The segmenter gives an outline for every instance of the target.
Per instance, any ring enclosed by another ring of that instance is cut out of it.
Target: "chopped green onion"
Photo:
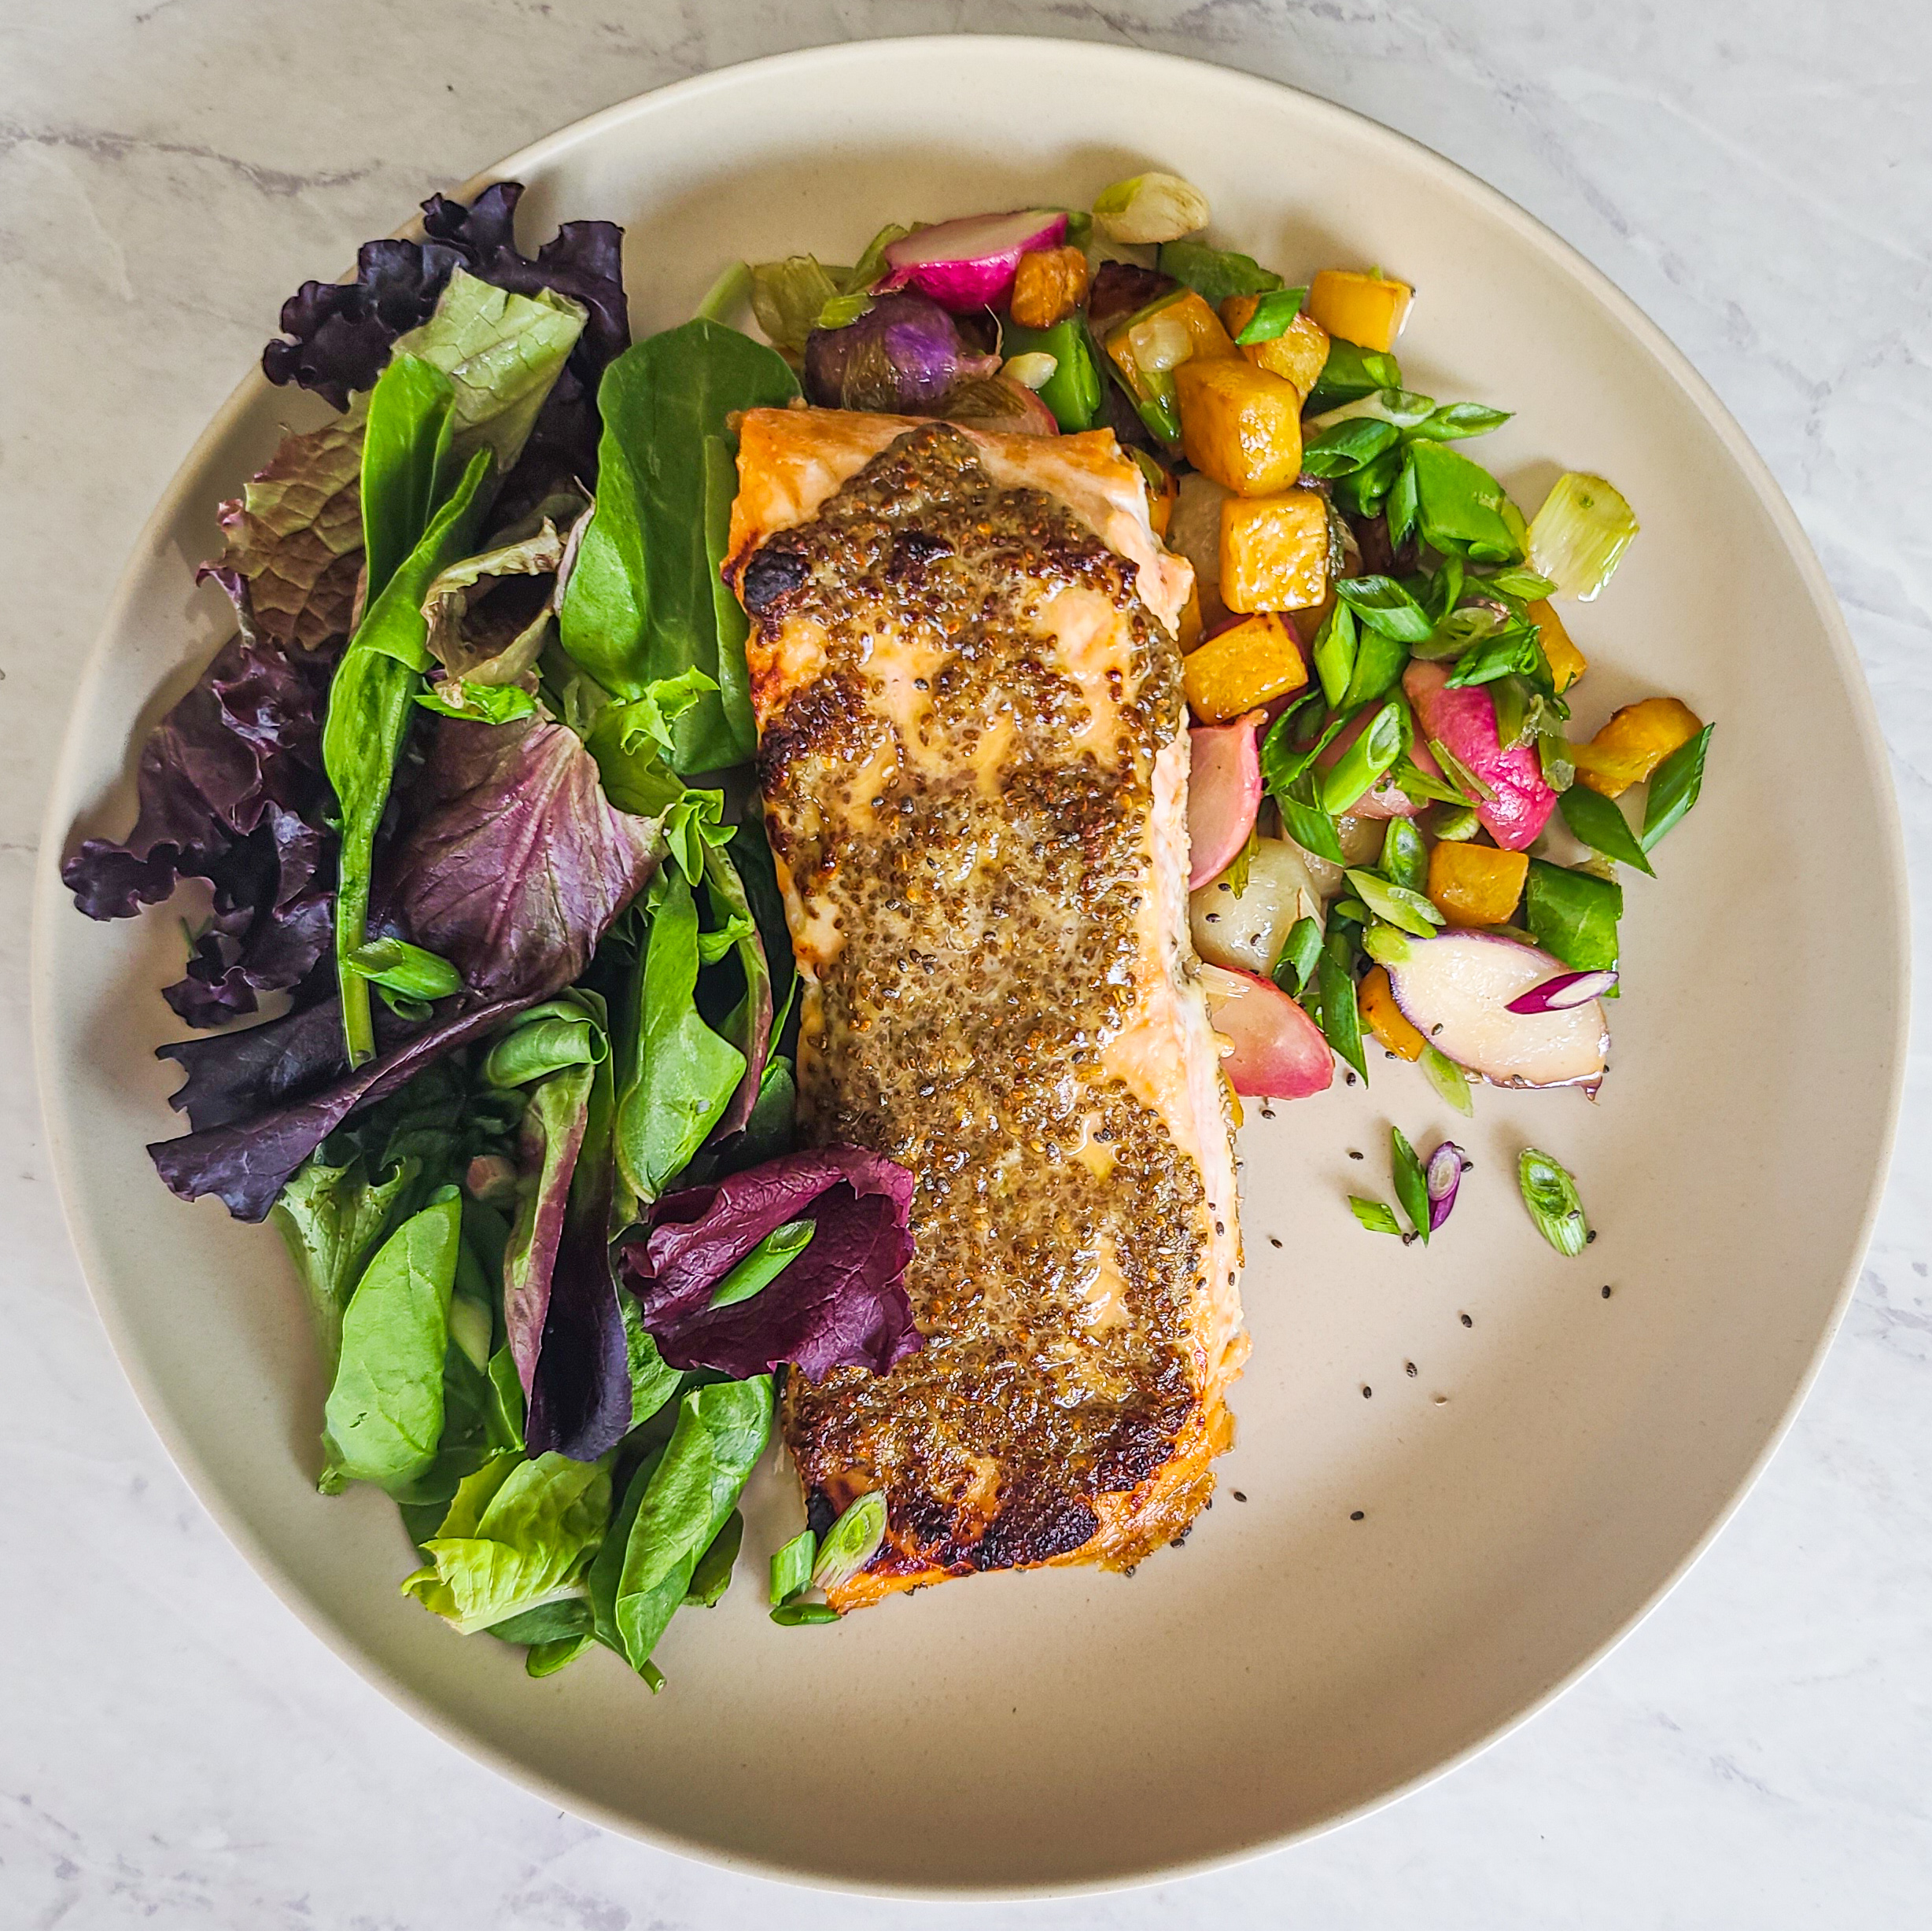
[[[1447,441],[1480,436],[1493,431],[1510,419],[1512,413],[1473,402],[1462,402],[1443,405],[1415,426],[1415,435],[1433,441]]]
[[[1528,602],[1548,599],[1556,588],[1553,581],[1530,569],[1520,566],[1499,570],[1480,580],[1484,589]]]
[[[1694,806],[1699,795],[1707,752],[1715,724],[1706,724],[1700,733],[1667,757],[1653,774],[1649,783],[1640,844],[1646,853],[1661,840]]]
[[[1552,584],[1552,593],[1591,601],[1601,592],[1640,526],[1624,497],[1602,477],[1571,472],[1560,477],[1528,527],[1526,545],[1532,568]]]
[[[1392,702],[1384,704],[1322,779],[1319,799],[1322,810],[1333,817],[1347,813],[1392,765],[1403,747],[1402,706]]]
[[[1560,793],[1558,808],[1569,829],[1581,842],[1613,860],[1628,864],[1648,875],[1656,875],[1645,852],[1617,802],[1585,786],[1577,784]]]
[[[1573,1178],[1558,1162],[1536,1148],[1525,1148],[1518,1162],[1519,1185],[1525,1205],[1539,1232],[1561,1255],[1573,1258],[1580,1254],[1590,1237],[1587,1221]]]
[[[1473,809],[1463,806],[1439,814],[1432,821],[1431,830],[1437,842],[1462,842],[1474,838],[1481,827],[1480,818]]]
[[[1401,371],[1395,357],[1386,352],[1366,349],[1338,337],[1333,337],[1325,363],[1314,389],[1307,399],[1304,413],[1318,414],[1377,390],[1401,389]]]
[[[1377,922],[1366,927],[1362,936],[1362,949],[1377,963],[1384,966],[1406,963],[1413,954],[1409,934],[1391,924]]]
[[[1150,171],[1113,183],[1097,195],[1091,208],[1095,227],[1104,239],[1119,244],[1139,245],[1176,241],[1205,227],[1210,219],[1209,203],[1202,191],[1178,175],[1159,171]]]
[[[1360,1018],[1355,986],[1350,965],[1351,948],[1347,934],[1339,930],[1332,930],[1325,941],[1318,969],[1317,982],[1322,1008],[1322,1028],[1331,1047],[1366,1082],[1367,1073],[1360,1031]]]
[[[883,1491],[872,1491],[853,1502],[823,1537],[811,1573],[812,1584],[828,1592],[836,1588],[861,1571],[883,1543],[887,1525],[887,1502]]]
[[[1320,625],[1312,646],[1311,654],[1324,697],[1330,706],[1340,706],[1351,679],[1357,654],[1357,623],[1349,604],[1338,597]]]
[[[1466,798],[1494,803],[1496,794],[1447,748],[1440,740],[1432,737],[1427,740],[1429,748],[1446,776],[1461,790]]]
[[[1038,392],[1054,377],[1058,367],[1058,358],[1044,352],[1031,352],[1012,356],[1002,366],[1001,373],[1028,389]]]
[[[1402,1229],[1393,1212],[1384,1203],[1349,1195],[1348,1204],[1357,1221],[1367,1230],[1400,1236]]]
[[[1428,639],[1434,628],[1426,613],[1404,585],[1388,576],[1372,575],[1338,580],[1334,587],[1338,598],[1349,605],[1366,626],[1410,644]]]
[[[1392,1126],[1390,1131],[1393,1184],[1397,1197],[1417,1236],[1426,1245],[1430,1237],[1429,1210],[1426,1180],[1421,1162],[1412,1145],[1399,1129]]]
[[[1409,888],[1389,883],[1373,872],[1351,868],[1344,874],[1370,911],[1388,924],[1416,938],[1428,938],[1444,923],[1443,913],[1424,894]]]
[[[752,271],[747,263],[739,260],[728,264],[719,275],[695,310],[695,318],[725,323],[733,313],[750,300],[753,284]]]
[[[1305,287],[1277,288],[1260,293],[1255,311],[1235,338],[1238,345],[1247,346],[1277,339],[1288,330],[1298,316],[1307,292]]]
[[[826,301],[819,311],[815,326],[820,330],[835,330],[850,325],[868,313],[872,305],[872,297],[864,291],[839,294]]]
[[[1305,916],[1297,919],[1290,930],[1270,974],[1276,985],[1291,997],[1298,997],[1317,966],[1322,944],[1322,929],[1314,917]]]
[[[1425,1044],[1418,1064],[1440,1097],[1466,1116],[1473,1116],[1471,1082],[1465,1070],[1432,1045]]]
[[[348,955],[347,962],[363,978],[407,1000],[432,1001],[451,996],[463,990],[464,981],[455,966],[438,955],[396,938],[380,938],[357,946]]]
[[[1390,820],[1385,832],[1379,869],[1391,884],[1420,894],[1427,889],[1428,856],[1425,841],[1413,822],[1403,817]]]
[[[796,1601],[769,1610],[770,1620],[783,1627],[813,1626],[835,1623],[839,1620],[839,1612],[829,1605],[800,1601]]]
[[[770,1563],[769,1601],[775,1608],[789,1602],[809,1586],[817,1550],[817,1538],[809,1526],[772,1554]]]
[[[1237,295],[1292,293],[1298,305],[1307,290],[1284,291],[1281,276],[1260,266],[1253,258],[1236,251],[1216,249],[1202,243],[1178,239],[1162,245],[1158,259],[1159,271],[1188,286],[1214,306]],[[1243,333],[1241,341],[1268,339]],[[1294,318],[1291,310],[1282,329]]]
[[[718,1281],[708,1304],[713,1310],[733,1305],[758,1294],[802,1252],[817,1233],[817,1222],[806,1219],[783,1224],[763,1237]]]

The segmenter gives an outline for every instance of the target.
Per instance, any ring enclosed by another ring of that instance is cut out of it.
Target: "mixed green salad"
[[[718,1600],[740,1552],[739,1493],[769,1441],[783,1374],[886,1370],[922,1344],[905,1292],[913,1175],[867,1149],[797,1143],[795,975],[775,871],[750,796],[755,742],[741,609],[723,582],[739,411],[806,400],[1042,435],[1110,429],[1141,464],[1153,526],[1197,573],[1182,639],[1193,732],[1193,925],[1236,1090],[1296,1098],[1329,1085],[1336,1056],[1366,1077],[1365,1032],[1467,1111],[1469,1082],[1595,1085],[1617,963],[1617,864],[1636,868],[1695,800],[1710,729],[1669,698],[1625,708],[1587,745],[1567,739],[1568,693],[1584,668],[1548,599],[1597,594],[1636,526],[1600,478],[1565,477],[1532,521],[1457,445],[1502,423],[1502,411],[1408,392],[1392,350],[1410,293],[1388,276],[1325,270],[1305,286],[1200,239],[1207,203],[1173,176],[1139,176],[1093,204],[882,230],[850,268],[803,256],[728,268],[692,320],[633,344],[614,224],[573,221],[531,256],[514,239],[518,183],[424,204],[423,239],[367,244],[353,280],[300,288],[263,366],[334,407],[323,427],[289,433],[220,518],[226,544],[203,572],[233,599],[238,630],[143,747],[134,831],[80,844],[63,872],[84,913],[119,919],[202,880],[205,904],[168,1002],[199,1037],[162,1048],[188,1076],[172,1102],[191,1129],[150,1150],[169,1188],[278,1225],[305,1289],[327,1377],[319,1487],[371,1483],[396,1500],[418,1557],[402,1588],[455,1629],[518,1643],[540,1675],[601,1642],[645,1676],[675,1612]],[[881,1546],[886,1498],[870,1494],[770,1554],[772,1615],[800,1624]],[[1399,1160],[1399,1192],[1425,1236],[1461,1168]],[[1538,842],[1555,811],[1593,857],[1565,863]],[[1640,827],[1614,801],[1648,779]]]

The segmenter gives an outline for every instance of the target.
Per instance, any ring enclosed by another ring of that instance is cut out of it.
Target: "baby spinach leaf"
[[[553,1452],[532,1459],[513,1454],[496,1457],[461,1483],[436,1534],[421,1546],[427,1562],[404,1582],[402,1590],[466,1634],[501,1624],[509,1619],[582,1593],[583,1573],[603,1536],[610,1513],[611,1478],[609,1457],[584,1463]]]
[[[709,1608],[715,1605],[729,1586],[734,1565],[742,1545],[744,1527],[743,1515],[735,1508],[697,1563],[687,1589],[683,1606]]]
[[[713,1383],[684,1395],[671,1439],[649,1477],[627,1538],[611,1612],[622,1653],[635,1669],[644,1668],[675,1610],[686,1600],[699,1561],[722,1529],[770,1435],[773,1388],[770,1376],[759,1376],[747,1381]]]
[[[343,1313],[341,1354],[326,1406],[324,1493],[337,1493],[351,1480],[400,1487],[428,1469],[435,1458],[444,1419],[444,1372],[461,1226],[461,1198],[452,1187],[397,1229],[372,1258]]]
[[[654,1201],[687,1166],[732,1100],[746,1071],[747,1056],[706,1025],[694,1000],[699,964],[698,916],[691,886],[682,873],[673,868],[654,885],[647,939],[633,977],[634,1044],[619,1090],[616,1122],[616,1154],[622,1177],[640,1202]]]
[[[505,1089],[524,1086],[572,1067],[590,1067],[602,1063],[610,1050],[604,1030],[592,1008],[573,993],[529,1009],[511,1023],[494,1043],[483,1063],[480,1077],[485,1085]]]
[[[598,497],[559,613],[566,652],[614,696],[632,698],[654,683],[696,668],[719,687],[679,717],[673,765],[681,772],[718,769],[747,761],[756,746],[739,632],[721,636],[716,563],[722,555],[721,519],[729,507],[727,416],[745,408],[783,405],[798,394],[797,380],[780,356],[737,331],[702,318],[645,340],[612,363],[599,388],[603,424]]]
[[[1530,862],[1524,914],[1537,944],[1570,967],[1579,971],[1614,967],[1618,955],[1617,925],[1624,901],[1620,887],[1613,882],[1533,858]]]
[[[463,989],[463,978],[454,966],[438,955],[392,936],[385,936],[359,946],[350,960],[357,971],[372,983],[415,999],[433,1001],[453,995]]]
[[[626,1343],[627,1362],[632,1391],[631,1428],[636,1428],[660,1411],[680,1389],[684,1372],[665,1362],[654,1339],[643,1328],[635,1295],[625,1291],[619,1297]]]

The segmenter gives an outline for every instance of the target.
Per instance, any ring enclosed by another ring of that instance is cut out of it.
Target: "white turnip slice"
[[[1263,838],[1254,842],[1245,888],[1237,894],[1230,877],[1219,875],[1190,894],[1190,923],[1196,952],[1203,960],[1221,967],[1266,975],[1271,971],[1294,925],[1303,916],[1322,921],[1322,894],[1300,848],[1286,841]]]
[[[1409,942],[1407,957],[1387,966],[1394,997],[1402,1012],[1430,1043],[1448,1058],[1499,1086],[1537,1088],[1577,1084],[1594,1093],[1604,1074],[1609,1040],[1606,1016],[1600,1001],[1530,1015],[1510,1011],[1510,1002],[1564,970],[1560,961],[1538,948],[1483,933],[1462,932]]]

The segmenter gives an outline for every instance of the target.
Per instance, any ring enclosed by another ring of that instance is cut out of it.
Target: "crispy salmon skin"
[[[883,1376],[855,1369],[788,1380],[782,1424],[817,1528],[869,1490],[887,1496],[887,1538],[868,1567],[829,1594],[840,1610],[973,1571],[1090,1561],[1124,1568],[1185,1532],[1212,1491],[1211,1460],[1231,1435],[1225,1394],[1245,1351],[1236,1281],[1240,1256],[1229,1104],[1186,929],[1186,746],[1174,629],[1189,573],[1153,540],[1140,473],[1104,432],[1058,438],[978,434],[946,424],[839,411],[764,410],[744,415],[727,574],[747,611],[761,790],[804,988],[798,1073],[806,1132],[885,1152],[916,1176],[909,1293],[925,1346]]]

